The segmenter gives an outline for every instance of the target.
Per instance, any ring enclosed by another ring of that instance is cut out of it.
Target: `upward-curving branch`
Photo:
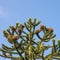
[[[40,20],[36,20],[36,18],[34,18],[33,22],[31,18],[30,17],[26,23],[25,21],[23,25],[19,23],[16,23],[16,26],[9,26],[9,28],[8,29],[3,31],[4,37],[7,39],[8,43],[9,43],[13,46],[10,47],[3,44],[2,43],[2,48],[0,48],[0,52],[2,52],[2,54],[0,54],[1,57],[8,58],[12,60],[38,60],[36,59],[49,60],[58,59],[59,60],[60,58],[60,41],[59,39],[57,45],[55,41],[55,38],[56,34],[55,36],[54,32],[53,28],[46,27],[45,25],[40,25],[41,21]],[[44,55],[46,54],[45,51],[49,50],[50,47],[51,49],[51,53],[50,51],[48,55]],[[50,40],[52,40],[52,44],[50,45],[44,44],[47,42],[48,44]],[[36,28],[39,24],[40,26],[38,29]],[[41,31],[43,34],[43,36],[41,36]]]

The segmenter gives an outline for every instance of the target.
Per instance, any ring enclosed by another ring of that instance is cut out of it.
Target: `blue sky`
[[[6,40],[3,35],[2,30],[8,29],[7,28],[11,25],[15,25],[16,22],[25,23],[23,22],[27,21],[28,18],[33,18],[31,19],[36,18],[37,18],[38,21],[38,19],[41,20],[41,24],[43,24],[47,26],[47,27],[51,27],[54,28],[54,32],[57,36],[56,37],[57,40],[60,39],[60,26],[59,28],[60,24],[60,0],[0,0],[0,48],[3,42],[4,44],[8,45],[7,41]],[[0,57],[0,59],[4,60],[8,60],[9,59],[5,59]]]

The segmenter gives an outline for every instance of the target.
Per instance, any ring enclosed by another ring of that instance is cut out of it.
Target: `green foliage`
[[[55,39],[54,39],[56,35],[54,34],[54,30],[51,28],[47,28],[46,26],[42,25],[40,25],[41,22],[40,20],[37,21],[35,17],[33,22],[31,18],[29,18],[27,22],[24,22],[24,25],[20,24],[21,23],[16,23],[16,26],[9,26],[9,28],[8,29],[3,31],[4,37],[7,39],[8,43],[12,44],[12,47],[9,47],[3,44],[2,43],[2,48],[0,48],[0,52],[1,50],[2,54],[0,54],[0,56],[7,58],[10,58],[12,60],[35,60],[40,59],[45,60],[60,59],[60,40],[58,40],[58,44],[55,44]],[[51,49],[51,50],[50,54],[46,55],[47,56],[44,55],[45,51],[47,51],[50,47]],[[52,44],[50,45],[46,45],[43,43],[50,42],[48,41],[52,40]],[[37,29],[35,28],[39,25],[41,26],[39,27],[41,28]],[[43,32],[43,36],[41,38],[40,33]],[[16,56],[12,56],[15,55],[16,54]],[[37,39],[38,37],[38,41]],[[16,57],[17,56],[19,57]]]

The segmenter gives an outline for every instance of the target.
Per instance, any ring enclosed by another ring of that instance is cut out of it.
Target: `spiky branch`
[[[38,23],[35,17],[34,21],[33,22],[31,18],[29,18],[27,22],[28,23],[24,22],[24,25],[20,24],[21,23],[16,23],[16,26],[9,26],[9,28],[8,29],[3,31],[4,35],[4,36],[11,45],[12,43],[12,47],[9,47],[3,44],[2,43],[2,48],[0,48],[0,52],[1,50],[2,54],[0,54],[1,57],[10,58],[12,60],[33,60],[40,59],[45,60],[60,59],[60,41],[59,39],[57,45],[55,42],[55,38],[56,34],[55,36],[54,31],[52,28],[47,28],[46,26],[42,25],[39,24],[41,23],[42,22],[38,20]],[[50,54],[46,55],[47,56],[44,55],[45,51],[47,51],[50,47],[51,49],[51,50]],[[43,44],[50,41],[51,40],[52,40],[52,44],[50,45],[45,45]],[[41,28],[37,29],[35,28],[39,25],[40,25],[40,27]],[[43,34],[42,38],[40,35],[42,31]],[[12,56],[16,54],[18,57],[14,56]],[[38,37],[38,41],[37,39]]]

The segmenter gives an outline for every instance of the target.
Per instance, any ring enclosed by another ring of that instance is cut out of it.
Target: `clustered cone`
[[[9,43],[13,44],[14,39],[15,40],[18,40],[19,36],[17,35],[18,33],[19,32],[21,36],[22,31],[24,27],[23,25],[19,26],[18,27],[18,22],[16,27],[12,26],[11,25],[9,31],[4,31],[6,30],[3,31],[4,35],[7,39]],[[13,34],[17,33],[16,35]],[[12,33],[11,31],[12,29]],[[10,29],[11,29],[11,30],[10,31]]]
[[[41,31],[39,29],[34,32],[37,34]]]
[[[53,29],[51,28],[47,28],[47,31],[52,32],[53,32]]]
[[[14,40],[18,40],[18,36],[13,36],[12,39]]]
[[[42,31],[44,31],[45,26],[44,25],[40,25],[40,29],[38,29],[34,32],[37,34],[41,32]],[[53,32],[53,28],[46,28],[46,32],[47,31],[51,33]]]
[[[44,30],[45,25],[44,27],[44,25],[40,25],[40,29],[38,29],[34,32],[37,34],[41,31]]]
[[[40,30],[42,31],[43,30],[45,26],[44,25],[40,25]]]
[[[7,39],[9,43],[13,44],[13,40],[18,40],[18,36],[8,35]]]

